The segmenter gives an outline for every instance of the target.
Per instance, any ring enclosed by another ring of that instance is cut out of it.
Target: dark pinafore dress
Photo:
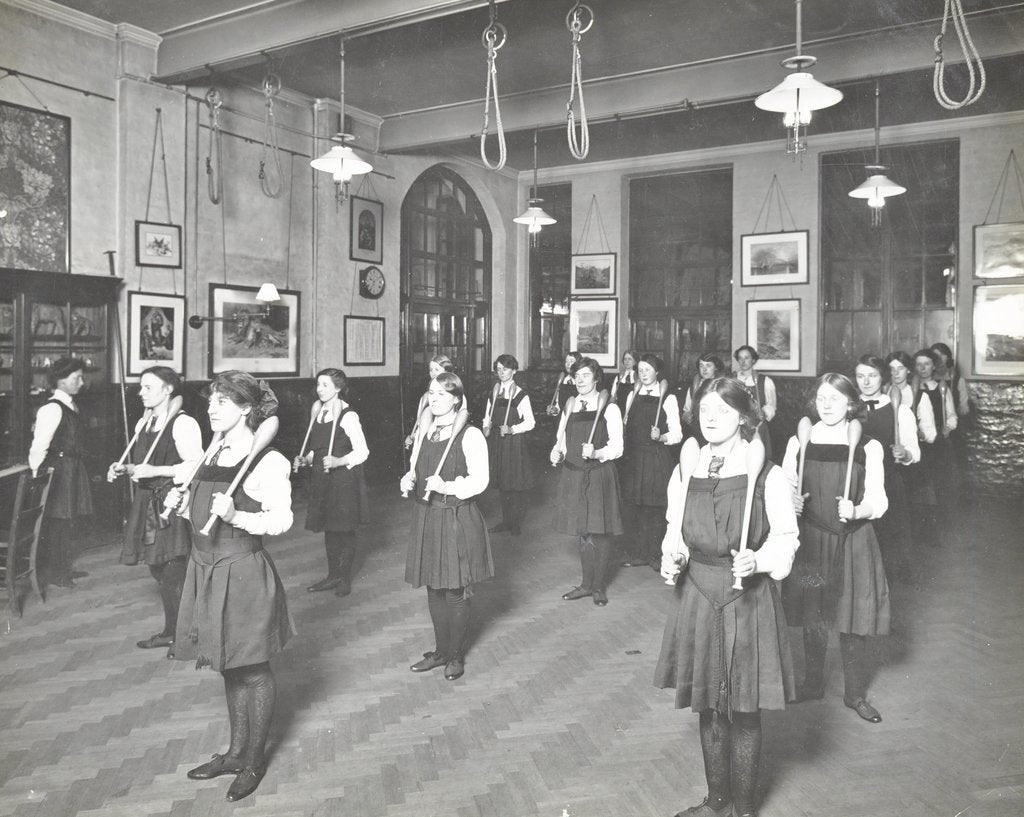
[[[426,479],[434,474],[449,440],[432,440],[428,437],[422,441],[415,469],[416,479],[411,495],[416,500],[418,512],[413,522],[406,563],[405,580],[414,587],[425,586],[436,589],[469,588],[472,584],[494,577],[494,565],[485,521],[474,497],[462,500],[453,495],[432,493],[429,500],[424,499]],[[439,476],[450,482],[469,473],[462,444],[465,428],[455,439]]]
[[[175,638],[174,659],[196,662],[196,667],[208,666],[218,671],[266,662],[281,650],[295,631],[288,609],[284,589],[271,557],[263,548],[263,539],[222,521],[216,523],[209,537],[200,532],[208,520],[212,494],[226,490],[242,466],[203,465],[190,486],[191,495],[189,505],[193,543],[182,594]],[[244,483],[232,495],[238,511],[259,512],[261,505],[244,492]],[[275,449],[266,449],[253,461],[250,472],[266,454]]]
[[[81,415],[57,399],[52,399],[46,402],[59,406],[62,414],[60,422],[53,436],[45,459],[40,468],[40,473],[49,468],[54,469],[45,516],[60,519],[73,519],[93,513],[89,478],[83,459],[85,453]]]
[[[667,507],[667,487],[672,470],[675,464],[669,447],[658,441],[651,439],[651,429],[655,424],[655,414],[658,410],[659,396],[638,394],[632,401],[628,420],[624,432],[624,454],[620,461],[619,471],[623,498],[634,505],[662,507]],[[667,418],[663,406],[657,417],[658,432],[665,434],[668,430]]]
[[[323,459],[328,453],[332,426],[330,422],[324,423],[317,421],[313,425],[306,454],[311,450],[313,454],[309,483],[309,495],[305,528],[311,531],[354,532],[359,524],[368,518],[367,493],[363,465],[359,464],[350,469],[344,466],[336,467],[325,473],[322,463]],[[351,440],[341,425],[342,418],[353,409],[346,406],[336,419],[337,426],[332,456],[342,457],[354,450]]]
[[[893,568],[905,566],[911,534],[909,518],[910,511],[905,472],[908,467],[897,463],[892,451],[895,440],[894,422],[897,415],[895,406],[891,403],[879,408],[872,408],[870,404],[863,422],[864,434],[880,443],[883,448],[883,457],[885,489],[888,500],[888,508],[885,514],[872,522],[887,570],[890,575]]]
[[[577,395],[577,390],[575,384],[571,376],[567,374],[562,374],[557,382],[556,392],[557,394],[557,407],[560,411],[565,409],[568,398]]]
[[[920,400],[926,399],[930,400],[936,431],[936,437],[933,444],[920,440],[921,459],[916,469],[913,494],[913,500],[920,505],[936,506],[940,504],[940,495],[948,481],[948,472],[952,465],[949,454],[949,444],[943,433],[944,428],[943,397],[940,387],[930,390],[921,388],[916,392],[914,402],[914,414],[918,415]]]
[[[721,479],[690,478],[682,526],[683,539],[689,550],[689,561],[675,587],[675,598],[665,629],[654,682],[660,688],[675,687],[675,708],[691,707],[696,712],[711,710],[725,714],[784,708],[787,700],[794,700],[795,684],[786,622],[777,584],[767,573],[757,573],[743,579],[743,590],[733,590],[731,550],[739,547],[747,483],[745,474]],[[761,471],[755,486],[748,547],[758,550],[770,532],[764,505],[764,485],[771,463]]]
[[[175,513],[166,521],[161,516],[164,498],[173,486],[172,477],[153,477],[137,481],[133,502],[128,515],[120,563],[127,565],[142,563],[149,565],[160,565],[179,557],[188,555],[191,545],[190,528],[188,522]],[[180,411],[158,431],[147,428],[141,431],[131,453],[131,462],[137,464],[142,463],[154,441],[159,439],[148,464],[155,466],[178,465],[181,461],[173,437],[173,425]]]
[[[619,486],[616,466],[613,461],[604,462],[582,458],[582,447],[588,440],[597,412],[589,410],[569,414],[565,430],[566,455],[563,464],[557,513],[561,515],[561,528],[563,532],[576,535],[589,533],[594,534],[621,535],[623,530],[619,501]],[[598,450],[608,443],[608,432],[603,411],[593,438],[594,449]]]
[[[789,626],[819,628],[835,627],[839,632],[861,635],[883,635],[888,633],[890,620],[889,591],[877,539],[870,519],[843,523],[838,518],[837,498],[844,492],[848,447],[841,444],[818,444],[809,442],[806,449],[804,491],[809,494],[800,519],[800,545],[790,574],[783,584],[783,602]],[[856,506],[864,497],[865,437],[855,451],[851,496]]]
[[[766,376],[762,374],[755,374],[755,383],[751,384],[741,383],[756,403],[760,410],[765,404],[765,382]],[[772,460],[772,446],[770,433],[767,420],[763,418],[757,428],[758,435],[765,447],[766,460]]]
[[[629,395],[634,391],[636,379],[636,375],[634,372],[632,381],[628,382],[623,382],[619,379],[616,383],[615,392],[613,396],[613,400],[623,414],[625,414],[626,405]]]
[[[527,442],[527,436],[523,434],[509,434],[502,437],[499,431],[500,425],[514,426],[523,420],[520,410],[523,401],[530,399],[525,391],[519,390],[512,398],[507,424],[505,420],[508,401],[502,393],[493,403],[490,417],[491,429],[488,440],[490,471],[490,485],[504,491],[527,491],[534,487],[536,475],[531,464]]]

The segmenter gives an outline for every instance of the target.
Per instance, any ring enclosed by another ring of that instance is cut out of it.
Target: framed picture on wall
[[[974,347],[973,356],[975,374],[1008,377],[1024,377],[1024,284],[1008,285],[985,285],[974,287],[973,336]]]
[[[741,286],[757,286],[791,284],[805,284],[809,283],[808,260],[808,244],[809,230],[772,233],[741,235]]]
[[[346,315],[344,319],[344,366],[355,366],[384,365],[386,361],[385,348],[385,318],[377,317]]]
[[[760,371],[800,371],[800,317],[801,303],[800,299],[747,301],[747,344],[757,350],[759,357],[756,368]]]
[[[383,260],[383,203],[352,195],[350,199],[350,259],[380,264]]]
[[[616,253],[604,253],[600,254],[573,255],[571,266],[571,294],[584,296],[611,295],[615,294],[616,282]]]
[[[183,376],[185,372],[185,344],[186,300],[184,296],[134,291],[129,291],[128,296],[127,325],[127,376],[138,378],[146,368],[159,365],[168,366]]]
[[[590,299],[588,300],[571,300],[569,307],[570,349],[579,351],[582,356],[594,358],[601,366],[615,366],[617,362],[616,338],[617,334],[617,299]]]
[[[34,271],[69,272],[71,209],[71,118],[6,102],[0,102],[0,170],[0,210],[4,211],[0,241],[0,267]]]
[[[209,325],[209,376],[227,370],[238,369],[260,376],[297,376],[299,372],[299,338],[300,292],[278,289],[281,301],[269,304],[256,302],[257,287],[248,287],[210,284],[210,315],[213,319]]]
[[[1018,277],[1024,277],[1024,222],[983,225],[974,226],[974,245],[975,277],[984,279]]]
[[[135,266],[146,267],[157,267],[177,269],[182,267],[181,242],[181,227],[177,225],[137,221],[135,223],[136,236],[135,247]]]

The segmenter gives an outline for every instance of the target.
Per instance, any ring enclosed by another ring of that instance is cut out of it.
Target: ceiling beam
[[[584,86],[587,116],[594,121],[684,107],[687,102],[699,106],[753,98],[781,81],[786,71],[779,66],[779,54],[760,53],[723,60],[671,67],[627,76],[587,81]],[[921,70],[933,66],[935,26],[929,22],[816,43],[811,49],[820,62],[812,69],[816,79],[830,84],[847,83],[887,74]],[[398,152],[422,146],[427,133],[432,144],[478,138],[483,118],[483,99],[384,117],[380,150]],[[500,98],[502,120],[506,132],[565,125],[568,88],[567,84]],[[983,58],[1024,53],[1024,8],[993,15],[981,15],[971,20],[972,39]],[[947,37],[945,58],[953,71],[962,71],[960,50]],[[497,151],[492,134],[487,145],[492,154]]]
[[[459,13],[488,5],[488,0],[333,0],[291,0],[285,3],[251,6],[238,12],[189,25],[164,33],[158,56],[158,76],[161,81],[183,83],[208,76],[210,72],[207,66],[216,66],[220,70],[228,70],[263,60],[266,53],[303,42],[344,32],[346,36],[362,35]],[[509,0],[495,0],[500,4]]]

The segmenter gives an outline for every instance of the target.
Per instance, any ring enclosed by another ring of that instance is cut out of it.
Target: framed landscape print
[[[975,278],[997,278],[1024,277],[1024,222],[974,226],[974,244]]]
[[[614,295],[616,285],[616,253],[611,253],[598,254],[573,255],[571,267],[571,295],[595,296],[600,295]]]
[[[579,351],[582,356],[594,358],[601,366],[615,366],[617,355],[616,345],[617,327],[617,301],[613,299],[593,299],[589,300],[571,300],[569,306],[570,349]]]
[[[255,301],[258,287],[248,287],[210,284],[210,316],[214,318],[209,325],[209,375],[233,369],[238,369],[260,376],[297,376],[299,372],[299,338],[300,292],[279,289],[280,301],[268,304]]]
[[[182,267],[181,242],[181,226],[141,221],[136,220],[135,225],[136,233],[135,262],[138,267],[159,267],[177,269]]]
[[[800,371],[800,299],[795,299],[781,300],[747,301],[747,344],[756,349],[759,357],[756,367],[758,371]]]
[[[985,285],[975,287],[973,320],[974,350],[974,374],[1018,378],[1024,377],[1024,284],[1009,285]]]
[[[71,118],[6,102],[0,102],[0,210],[4,211],[0,241],[0,267],[34,271],[70,272],[71,183]]]
[[[350,259],[380,264],[383,260],[383,203],[352,195],[350,202]]]
[[[790,284],[805,284],[809,283],[808,260],[808,231],[793,231],[788,232],[741,235],[741,286],[756,286]]]
[[[345,315],[344,320],[344,366],[384,365],[386,361],[385,352],[385,318],[378,317]]]
[[[152,366],[161,365],[167,366],[184,376],[185,360],[184,349],[186,317],[186,300],[184,296],[134,291],[129,291],[128,296],[128,307],[127,318],[128,334],[127,375],[131,377],[140,376],[144,370]]]

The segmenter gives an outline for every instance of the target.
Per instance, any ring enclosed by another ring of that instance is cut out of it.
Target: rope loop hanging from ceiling
[[[971,38],[961,0],[945,0],[943,16],[940,33],[935,37],[934,43],[935,57],[934,61],[933,90],[937,102],[947,110],[957,110],[978,101],[984,92],[986,85],[986,74],[980,55]],[[951,17],[965,62],[968,74],[968,88],[963,99],[958,101],[951,98],[946,91],[945,82],[945,60],[942,49],[942,42]]]
[[[490,21],[482,34],[482,42],[487,52],[487,62],[483,127],[480,134],[480,153],[482,162],[490,170],[500,170],[504,168],[507,156],[505,136],[501,117],[498,94],[496,58],[498,52],[507,40],[507,28],[497,21],[497,9],[495,0],[490,0]],[[493,164],[488,157],[486,143],[490,119],[490,106],[493,97],[495,120],[495,128],[498,144],[498,160]]]
[[[208,109],[209,131],[209,146],[205,164],[208,184],[208,195],[211,202],[215,205],[220,205],[223,194],[222,137],[219,120],[219,111],[222,105],[222,97],[218,89],[214,87],[207,91],[205,98]]]
[[[582,79],[582,61],[580,47],[582,35],[590,30],[594,22],[594,14],[591,8],[577,0],[566,16],[566,25],[572,37],[572,47],[570,91],[567,107],[567,137],[570,154],[577,160],[584,160],[589,152],[589,129],[585,109]],[[579,105],[579,136],[576,131],[576,117],[573,108],[577,96]],[[589,20],[584,24],[584,12],[589,15]]]
[[[262,193],[273,200],[279,197],[283,189],[283,175],[278,142],[278,130],[274,110],[274,100],[281,88],[280,78],[275,73],[269,73],[264,77],[262,88],[265,98],[264,136],[258,174]],[[267,172],[268,151],[272,155],[273,167],[272,172]]]

